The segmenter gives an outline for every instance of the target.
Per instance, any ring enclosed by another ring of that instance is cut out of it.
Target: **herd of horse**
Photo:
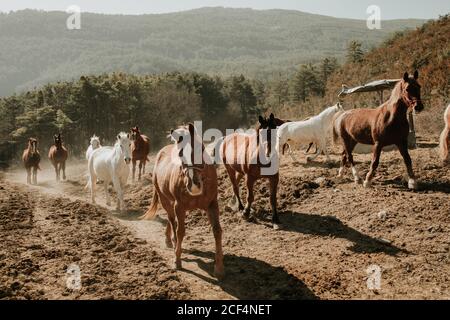
[[[328,162],[327,136],[332,135],[333,141],[343,147],[338,177],[342,177],[346,167],[350,166],[355,183],[363,183],[354,164],[352,153],[357,143],[373,145],[373,153],[370,169],[364,181],[364,187],[370,187],[379,162],[381,152],[385,146],[396,145],[403,158],[408,176],[408,187],[416,190],[417,184],[408,150],[408,112],[420,112],[424,108],[421,98],[421,88],[417,80],[419,76],[417,70],[412,77],[406,72],[393,90],[389,99],[377,108],[344,110],[340,103],[326,109],[318,115],[303,121],[285,121],[278,119],[272,114],[268,117],[259,116],[259,125],[254,133],[235,132],[215,142],[213,148],[206,148],[202,139],[193,124],[184,125],[170,132],[171,143],[160,150],[156,156],[152,177],[153,181],[153,196],[151,205],[141,219],[153,219],[156,215],[159,205],[167,212],[168,218],[165,235],[167,247],[175,248],[175,268],[181,268],[181,254],[182,242],[185,235],[185,219],[187,211],[198,209],[206,211],[214,235],[216,248],[214,273],[220,279],[224,274],[222,243],[222,231],[219,218],[217,166],[211,158],[219,158],[224,166],[231,182],[234,195],[235,209],[247,220],[253,219],[251,212],[254,184],[261,179],[269,179],[273,229],[279,229],[281,225],[277,210],[277,192],[280,175],[278,170],[270,174],[261,174],[267,165],[260,160],[261,152],[267,156],[283,154],[286,146],[304,143],[315,144],[317,148],[315,157],[324,151]],[[99,137],[93,136],[86,154],[89,178],[87,184],[91,192],[91,201],[95,203],[97,181],[103,181],[107,205],[111,205],[107,186],[112,183],[117,195],[117,210],[125,210],[123,194],[130,171],[130,162],[132,162],[132,178],[134,182],[136,165],[139,160],[138,180],[144,175],[150,149],[150,139],[141,133],[137,126],[126,132],[119,133],[114,146],[101,146]],[[22,158],[28,173],[27,182],[36,184],[40,159],[36,139],[30,138]],[[67,158],[67,150],[63,145],[61,135],[56,135],[48,156],[55,168],[56,180],[60,179],[61,169],[65,180],[65,162]],[[444,164],[450,164],[450,105],[444,114],[445,128],[440,137],[440,153]],[[244,177],[247,190],[247,199],[245,207],[240,197],[239,184]],[[201,148],[200,162],[195,160],[196,146]]]

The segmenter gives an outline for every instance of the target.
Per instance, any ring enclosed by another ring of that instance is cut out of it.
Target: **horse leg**
[[[91,196],[91,200],[94,205],[96,202],[95,197],[96,199],[96,184],[97,178],[94,172],[90,172],[90,180]],[[106,187],[107,189],[108,183],[105,182]]]
[[[121,211],[125,209],[125,206],[123,196],[123,189],[122,189],[120,180],[118,177],[114,176],[113,179],[113,185],[116,191],[117,195],[117,206],[116,210]]]
[[[132,161],[132,180],[134,183],[135,179],[136,163],[136,161],[134,158]]]
[[[223,256],[222,245],[222,229],[220,225],[219,216],[219,209],[217,200],[214,200],[210,205],[207,212],[208,219],[211,225],[215,240],[215,246],[216,250],[215,255],[215,259],[214,274],[220,281],[224,276]]]
[[[247,197],[247,201],[243,214],[244,219],[248,220],[250,216],[251,208],[251,206],[254,200],[254,193],[253,195],[254,184],[256,180],[252,176],[248,175],[246,177]]]
[[[345,151],[342,152],[341,165],[338,174],[337,178],[343,178],[343,175],[346,167],[348,163],[347,155]]]
[[[63,175],[63,180],[66,180],[66,176],[65,169],[66,168],[65,161],[61,163],[61,167]]]
[[[306,158],[306,162],[308,162],[314,160],[321,154],[322,150],[322,148],[323,144],[321,143],[320,145],[316,144],[316,153],[311,157],[307,156]]]
[[[55,168],[56,177],[56,181],[59,182],[60,180],[59,164],[58,162],[55,162],[54,166]]]
[[[289,152],[289,154],[291,158],[294,163],[298,163],[297,159],[294,157],[293,151],[290,144],[288,144]]]
[[[164,207],[166,206],[162,206],[167,209],[166,210],[168,215],[168,221],[166,229],[166,246],[169,248],[173,248],[177,243],[177,236],[175,231],[177,230],[177,226],[176,215],[175,206],[172,206],[172,209],[169,209],[170,206]]]
[[[273,228],[276,230],[281,228],[281,223],[278,216],[277,207],[277,192],[279,180],[279,174],[277,174],[269,178],[270,188],[270,201],[272,212],[272,220]]]
[[[141,179],[141,175],[143,166],[143,162],[142,159],[139,163],[139,174],[138,178],[139,182]]]
[[[233,190],[235,197],[235,199],[237,199],[238,208],[236,208],[240,211],[244,209],[244,207],[240,198],[239,191],[239,185],[236,177],[236,173],[231,167],[227,166],[226,167],[227,172],[232,184]]]
[[[31,167],[27,168],[26,167],[27,173],[27,184],[31,184]]]
[[[33,167],[33,178],[32,176],[33,184],[36,185],[37,185],[37,172],[38,168],[37,167]]]
[[[413,169],[412,165],[412,161],[408,151],[408,145],[407,141],[404,141],[404,142],[397,145],[398,148],[404,160],[405,165],[406,165],[408,177],[408,188],[410,189],[417,190],[417,184],[415,175]]]
[[[371,186],[371,182],[374,176],[376,170],[379,164],[380,154],[381,156],[382,147],[380,143],[375,143],[374,147],[373,145],[373,150],[371,166],[369,171],[364,182],[364,186],[365,188],[369,188]]]
[[[182,243],[183,239],[185,235],[185,211],[180,209],[178,205],[174,205],[176,206],[174,208],[177,219],[176,238],[175,259],[175,265],[176,269],[181,269],[182,267],[181,259]]]
[[[362,181],[358,174],[357,170],[354,164],[353,157],[352,153],[356,145],[356,142],[352,140],[348,141],[349,140],[345,141],[344,146],[348,162],[350,163],[353,176],[354,176],[354,181],[356,184],[360,184]]]
[[[323,151],[326,157],[326,162],[328,163],[332,162],[331,161],[328,148],[327,147],[327,143],[324,139],[324,141],[322,141],[323,149]]]
[[[109,184],[110,182],[106,180],[104,182],[105,194],[106,204],[107,206],[111,206],[110,196],[109,193],[109,189],[108,191]]]
[[[314,143],[312,142],[311,142],[308,147],[304,154],[306,154],[304,155],[308,154]],[[316,153],[317,151],[317,146],[316,148]]]

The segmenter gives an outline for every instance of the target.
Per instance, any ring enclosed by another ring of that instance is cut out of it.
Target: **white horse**
[[[102,147],[100,143],[100,139],[94,134],[90,139],[90,144],[86,152],[86,159],[89,160],[89,158],[92,152],[97,149]]]
[[[129,134],[122,132],[117,137],[117,141],[113,147],[102,147],[93,151],[89,158],[88,165],[89,176],[88,185],[91,189],[91,200],[95,205],[95,191],[97,178],[104,182],[106,197],[106,203],[109,207],[111,205],[108,191],[108,187],[111,181],[118,196],[117,209],[119,211],[124,210],[125,206],[123,198],[123,190],[127,182],[130,170],[129,166],[131,159],[131,142]]]
[[[288,143],[290,144],[306,144],[315,143],[317,146],[317,153],[311,158],[307,156],[306,161],[314,160],[323,150],[329,163],[330,159],[327,147],[327,138],[331,132],[332,121],[335,114],[344,110],[341,104],[337,103],[336,105],[327,108],[318,115],[315,116],[303,121],[291,122],[286,122],[279,127],[277,131],[277,150],[280,151],[280,147],[284,149],[283,146]],[[295,162],[296,160],[293,156],[292,152],[290,152],[291,157]],[[283,149],[281,153],[285,153]]]

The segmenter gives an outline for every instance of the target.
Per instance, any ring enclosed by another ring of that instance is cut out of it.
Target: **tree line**
[[[27,139],[32,136],[39,138],[41,150],[46,150],[52,143],[53,134],[61,133],[72,154],[79,155],[84,151],[92,134],[96,134],[103,138],[105,143],[112,143],[111,139],[120,131],[127,131],[133,126],[137,125],[152,138],[152,145],[155,149],[167,142],[165,138],[168,130],[187,121],[202,120],[204,128],[212,127],[221,129],[253,126],[259,114],[287,102],[305,101],[309,95],[323,95],[327,77],[338,67],[336,59],[327,58],[319,65],[302,65],[294,75],[286,80],[278,79],[268,82],[248,79],[242,75],[225,78],[192,72],[186,73],[175,72],[156,75],[139,76],[122,73],[82,76],[77,81],[63,81],[49,84],[37,89],[0,99],[0,133],[2,142],[0,146],[0,159],[7,161],[19,155],[26,144]]]

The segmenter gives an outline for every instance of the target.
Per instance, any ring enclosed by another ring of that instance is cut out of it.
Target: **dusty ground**
[[[280,217],[285,229],[277,231],[270,229],[268,187],[265,182],[258,184],[254,208],[257,221],[253,223],[244,222],[226,206],[233,192],[223,169],[219,169],[221,220],[224,231],[224,244],[226,278],[220,284],[212,276],[214,247],[212,234],[205,216],[200,212],[189,213],[183,257],[184,270],[172,272],[173,251],[165,248],[163,234],[166,215],[162,211],[156,221],[141,221],[137,219],[150,203],[152,190],[149,176],[128,188],[126,198],[129,209],[126,213],[118,214],[105,206],[101,189],[98,195],[100,206],[88,205],[88,193],[83,191],[85,164],[72,163],[68,171],[68,181],[56,183],[50,168],[39,173],[39,187],[30,187],[23,184],[26,180],[23,171],[10,172],[1,180],[0,225],[0,270],[1,277],[0,298],[119,298],[282,299],[427,299],[450,298],[450,170],[440,166],[435,143],[421,140],[421,144],[411,154],[420,183],[418,192],[409,191],[403,178],[405,170],[398,152],[384,153],[372,190],[353,183],[349,173],[345,181],[336,180],[339,156],[333,155],[334,165],[330,167],[323,165],[324,157],[306,166],[303,154],[298,152],[299,164],[293,164],[289,157],[283,157],[279,195]],[[81,266],[83,287],[81,291],[67,290],[65,284],[65,272],[68,265],[75,262]],[[367,288],[367,268],[377,264],[381,269],[381,289],[372,291]],[[361,175],[367,172],[370,155],[355,155]]]

